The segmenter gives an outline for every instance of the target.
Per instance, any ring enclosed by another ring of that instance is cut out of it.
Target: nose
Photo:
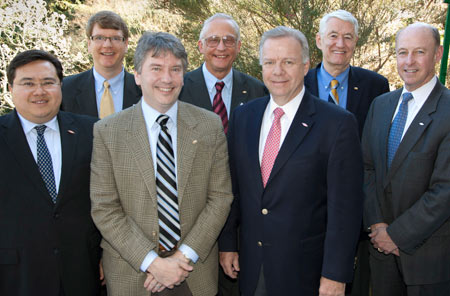
[[[413,64],[415,60],[413,54],[414,53],[408,53],[406,60],[407,65]]]
[[[170,69],[166,69],[162,72],[161,81],[165,83],[170,83],[172,81],[172,77],[171,74]]]
[[[337,38],[336,45],[339,47],[344,47],[345,41],[344,43],[344,38],[345,37],[341,36]]]
[[[45,90],[40,83],[38,83],[35,85],[35,89],[33,90],[33,94],[38,95],[42,94],[46,92]]]
[[[226,47],[222,38],[219,42],[218,46],[217,44],[217,49],[221,50],[225,50]]]
[[[282,62],[278,62],[276,63],[275,64],[273,70],[273,74],[276,75],[282,75],[284,71],[282,64]]]

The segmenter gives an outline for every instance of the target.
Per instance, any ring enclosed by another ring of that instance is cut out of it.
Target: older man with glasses
[[[63,85],[63,96],[62,109],[68,111],[76,113],[89,115],[102,118],[131,106],[139,101],[142,95],[140,88],[136,85],[133,75],[124,70],[123,61],[128,48],[128,40],[129,34],[127,26],[120,16],[113,12],[109,11],[101,11],[91,16],[87,24],[86,33],[88,40],[88,50],[91,55],[94,62],[93,68],[87,71],[74,75],[65,78]]]

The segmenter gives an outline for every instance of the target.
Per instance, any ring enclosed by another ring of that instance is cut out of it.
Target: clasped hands
[[[399,256],[399,251],[398,247],[392,240],[386,230],[389,224],[383,223],[374,224],[370,227],[371,233],[369,234],[370,240],[374,247],[380,252],[382,252],[387,255],[392,254]]]
[[[147,291],[151,291],[153,293],[160,292],[166,288],[172,289],[173,287],[182,283],[186,279],[193,268],[189,263],[189,259],[184,256],[178,249],[172,256],[164,258],[158,256],[154,260],[150,265],[147,270],[147,277],[144,283],[144,287],[145,287]]]

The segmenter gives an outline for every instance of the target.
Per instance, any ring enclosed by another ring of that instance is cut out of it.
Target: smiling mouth
[[[48,100],[35,100],[37,101],[33,101],[32,103],[37,104],[44,104],[48,102]]]
[[[405,69],[404,72],[409,73],[415,73],[419,71],[416,69],[410,69],[412,70]]]
[[[116,53],[110,52],[103,52],[105,53],[101,53],[101,55],[108,56],[112,56]]]
[[[225,59],[229,56],[227,55],[215,55],[216,58],[221,59]]]

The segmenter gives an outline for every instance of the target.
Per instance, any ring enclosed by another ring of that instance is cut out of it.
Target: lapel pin
[[[74,131],[69,129],[69,130],[66,131],[71,134],[75,134],[75,132]]]
[[[194,145],[197,144],[197,140],[193,140],[193,142],[192,142]]]
[[[358,86],[357,88],[355,85],[354,90],[358,90]]]
[[[308,127],[308,124],[307,124],[303,122],[302,121],[302,125],[305,127]]]
[[[245,90],[243,90],[242,93],[245,94],[248,92]]]
[[[240,105],[240,106],[245,104],[242,102],[241,101],[239,105]]]
[[[419,125],[423,126],[425,124],[422,122],[420,122]]]

